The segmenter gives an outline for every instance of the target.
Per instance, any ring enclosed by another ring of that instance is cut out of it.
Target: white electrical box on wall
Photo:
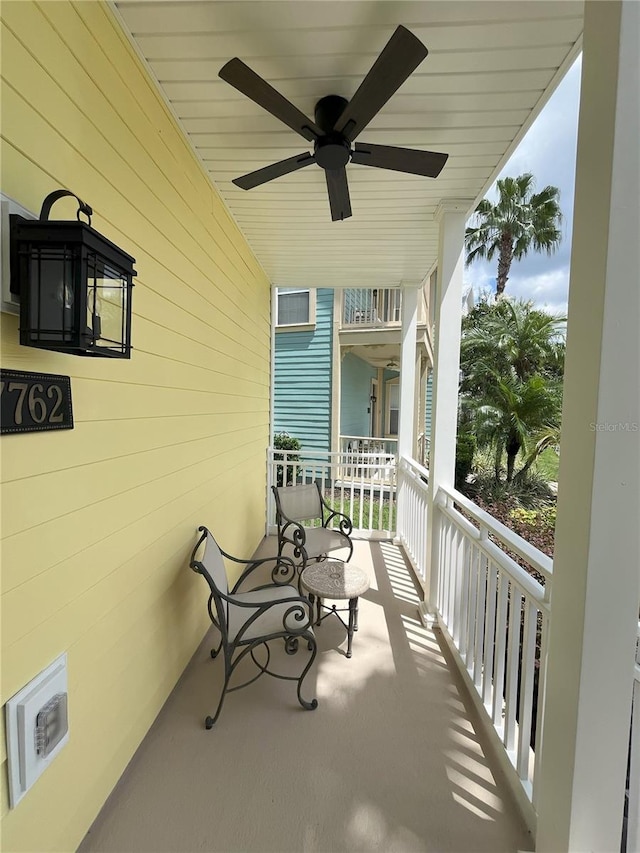
[[[63,654],[10,699],[6,702],[6,722],[10,805],[13,809],[31,786],[49,765],[69,739],[68,716],[67,655]]]

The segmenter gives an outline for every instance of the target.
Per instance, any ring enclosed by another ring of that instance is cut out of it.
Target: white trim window
[[[315,326],[315,289],[287,288],[276,288],[276,294],[277,306],[276,323],[278,327],[285,327],[290,330],[292,329],[307,328]]]

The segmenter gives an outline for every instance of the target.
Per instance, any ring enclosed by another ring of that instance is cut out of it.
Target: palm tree
[[[494,304],[482,303],[463,320],[461,347],[461,416],[474,431],[479,446],[492,447],[495,452],[495,476],[498,481],[503,453],[507,455],[507,482],[524,478],[537,457],[552,439],[543,440],[545,436],[555,436],[554,444],[558,442],[561,410],[563,360],[564,352],[563,319],[534,308],[530,302],[502,300]],[[521,451],[526,456],[523,470],[515,473],[516,458]]]
[[[515,178],[508,177],[497,181],[499,199],[495,205],[485,198],[478,205],[474,215],[476,224],[465,231],[466,266],[478,259],[492,260],[498,254],[498,271],[496,285],[496,299],[500,298],[504,292],[513,259],[520,260],[532,249],[550,254],[556,251],[561,241],[560,225],[562,217],[558,201],[560,192],[557,187],[547,186],[539,193],[534,193],[534,178],[530,172]]]
[[[524,380],[537,373],[553,377],[562,377],[563,371],[565,317],[550,314],[534,307],[532,303],[524,300],[504,300],[491,304],[485,300],[479,303],[463,320],[461,346],[461,364],[464,380],[461,391],[471,391],[473,381],[483,384],[486,373],[496,371],[500,374],[513,368],[519,379]]]
[[[502,454],[506,453],[507,461],[506,482],[511,483],[514,478],[516,457],[521,450],[528,454],[526,469],[520,472],[516,476],[526,473],[542,448],[538,450],[538,435],[559,427],[561,407],[561,389],[558,382],[545,379],[539,375],[534,375],[523,381],[512,370],[506,375],[493,374],[494,381],[486,386],[484,396],[467,399],[466,403],[473,411],[476,436],[480,445],[493,447],[495,451],[495,476],[498,481]]]

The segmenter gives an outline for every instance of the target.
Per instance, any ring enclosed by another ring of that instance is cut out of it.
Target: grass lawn
[[[355,528],[378,530],[395,530],[396,516],[396,505],[394,500],[390,522],[389,516],[390,510],[388,496],[381,505],[377,495],[372,501],[368,498],[361,499],[355,496],[352,507],[350,497],[345,492],[342,510],[351,519]],[[334,509],[341,510],[339,492],[334,497],[330,493],[326,495],[327,500]],[[380,519],[380,511],[382,511],[382,519]]]

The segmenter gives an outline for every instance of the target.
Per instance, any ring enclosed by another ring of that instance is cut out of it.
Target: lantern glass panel
[[[87,320],[88,332],[92,335],[94,349],[124,350],[126,345],[128,280],[121,270],[107,263],[101,258],[94,255],[88,259],[88,277]]]
[[[31,288],[30,315],[29,321],[31,329],[36,330],[38,340],[43,343],[71,343],[74,339],[74,313],[76,309],[74,287],[77,265],[74,254],[64,247],[34,247],[29,258]]]

